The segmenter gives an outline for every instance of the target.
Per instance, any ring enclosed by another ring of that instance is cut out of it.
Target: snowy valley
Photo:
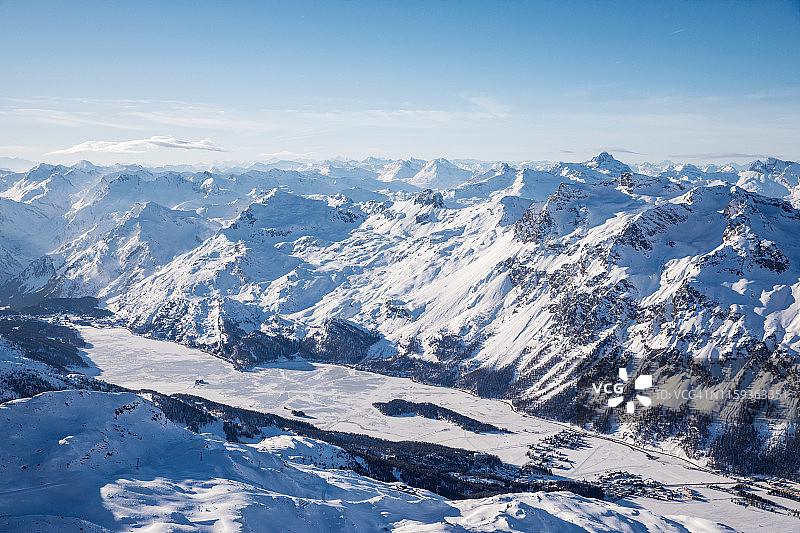
[[[72,530],[255,531],[270,521],[289,531],[796,531],[800,524],[800,435],[797,431],[800,360],[800,164],[771,158],[742,167],[664,163],[627,165],[605,152],[581,163],[388,160],[259,163],[245,167],[39,165],[25,172],[0,171],[0,441],[0,531]],[[644,375],[653,383],[634,411],[621,400],[636,398]],[[622,380],[619,391],[602,387]]]

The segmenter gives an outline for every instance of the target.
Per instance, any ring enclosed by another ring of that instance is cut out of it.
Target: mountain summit
[[[585,163],[586,167],[596,170],[614,177],[618,177],[625,172],[632,172],[631,168],[627,165],[616,159],[610,154],[610,153],[603,151]]]

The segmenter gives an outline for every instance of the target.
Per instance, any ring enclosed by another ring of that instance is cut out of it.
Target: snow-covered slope
[[[506,164],[496,165],[492,170],[476,176],[468,182],[448,191],[447,198],[453,200],[456,205],[461,204],[467,205],[487,200],[491,198],[516,197],[525,200],[542,202],[546,200],[558,187],[565,179],[552,173],[525,168],[518,170]]]
[[[320,200],[309,199],[274,189],[244,210],[235,220],[190,251],[162,264],[156,273],[142,280],[131,290],[118,292],[119,296],[109,303],[132,327],[146,331],[157,329],[173,339],[208,346],[221,342],[226,320],[232,319],[247,332],[258,329],[278,314],[305,308],[345,279],[340,272],[322,272],[293,254],[294,250],[324,247],[347,236],[349,230],[354,229],[364,216],[358,209],[349,210],[346,205],[333,207]]]
[[[34,206],[5,198],[0,198],[0,283],[4,283],[27,267],[31,262],[54,248],[58,242],[54,235],[59,228],[60,222]],[[42,231],[43,228],[51,228],[51,231]]]
[[[212,434],[195,434],[170,422],[161,410],[137,394],[78,391],[60,391],[0,405],[0,468],[3,472],[0,483],[0,528],[6,530],[62,531],[77,524],[91,530],[125,530],[260,531],[269,523],[285,531],[423,531],[628,531],[688,531],[680,523],[644,511],[591,500],[566,493],[508,495],[455,503],[423,491],[401,491],[395,486],[367,479],[346,471],[326,470],[286,459],[298,455],[297,445],[325,452],[327,446],[303,438],[291,444],[284,436],[271,437],[256,446],[228,443]]]
[[[57,273],[57,285],[48,289],[64,296],[81,295],[89,293],[103,297],[128,290],[131,285],[153,273],[156,268],[168,263],[177,255],[194,248],[213,234],[219,225],[190,211],[168,209],[154,202],[136,203],[116,220],[113,228],[109,231],[102,225],[97,225],[79,238],[69,243],[58,251],[65,261]]]

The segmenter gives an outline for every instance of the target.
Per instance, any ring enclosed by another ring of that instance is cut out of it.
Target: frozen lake
[[[320,428],[368,434],[393,440],[420,440],[495,454],[505,461],[520,465],[527,462],[528,445],[562,430],[566,426],[514,412],[504,401],[479,398],[463,391],[420,384],[408,379],[391,377],[328,364],[293,362],[264,365],[244,372],[235,370],[229,363],[201,351],[176,344],[137,336],[122,328],[100,328],[80,326],[80,332],[88,344],[82,355],[95,366],[87,373],[108,382],[134,389],[148,388],[163,393],[187,393],[235,406],[291,417],[289,409],[302,410],[312,418],[307,420]],[[588,437],[589,448],[564,451],[572,461],[572,468],[554,472],[576,479],[593,479],[597,474],[611,470],[625,470],[669,484],[730,482],[731,479],[696,468],[681,459],[657,452],[647,452],[599,437]],[[752,508],[745,509],[730,502],[729,494],[697,486],[696,491],[705,501],[663,502],[645,498],[631,498],[626,501],[665,515],[691,515],[725,523],[746,531],[798,531],[800,520]],[[412,416],[387,417],[372,406],[372,402],[384,402],[395,398],[419,402],[427,401],[509,430],[510,434],[475,434],[447,422]],[[194,385],[199,378],[204,384]]]

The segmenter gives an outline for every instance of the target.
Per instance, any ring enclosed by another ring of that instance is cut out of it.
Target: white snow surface
[[[566,493],[520,494],[453,503],[424,491],[403,492],[392,485],[376,482],[345,471],[330,471],[290,462],[270,451],[270,437],[258,447],[228,443],[210,434],[197,435],[166,420],[161,411],[136,394],[65,391],[48,393],[0,405],[0,435],[4,441],[0,453],[0,529],[11,531],[77,531],[80,526],[92,531],[248,531],[420,531],[594,531],[599,532],[688,531],[679,521],[657,516],[647,511],[594,501]]]
[[[312,418],[305,419],[320,428],[367,434],[392,440],[417,440],[495,454],[508,463],[523,464],[528,445],[569,427],[564,425],[515,412],[505,402],[479,398],[466,392],[444,387],[434,387],[399,378],[364,372],[341,366],[292,361],[261,366],[245,372],[236,371],[228,363],[203,352],[173,343],[138,337],[121,328],[80,327],[81,334],[89,344],[83,353],[96,369],[92,372],[98,378],[134,389],[147,388],[164,393],[187,393],[235,406],[287,416],[287,408],[301,410]],[[567,469],[556,472],[574,479],[594,479],[597,475],[613,470],[624,470],[671,485],[721,483],[734,481],[678,457],[652,450],[644,450],[611,438],[587,433],[588,448],[564,451],[572,462]],[[642,513],[653,512],[692,531],[796,531],[797,519],[733,504],[719,492],[701,485],[692,488],[701,496],[694,500],[667,502],[638,497],[618,502]],[[396,398],[431,402],[512,431],[507,434],[478,434],[466,431],[448,422],[417,417],[391,417],[382,415],[371,403]],[[487,506],[469,510],[474,527],[486,527],[480,531],[526,531],[525,526],[496,511],[514,509],[520,505],[526,509],[542,495],[511,495],[482,500]],[[328,445],[297,437],[277,435],[257,445],[258,450],[268,449],[286,458],[323,453]],[[589,524],[558,515],[591,531]],[[575,504],[560,501],[561,509],[573,508]],[[455,502],[459,508],[476,504]],[[661,525],[646,531],[662,531]],[[196,379],[206,382],[196,386]],[[524,514],[514,511],[513,516]]]

